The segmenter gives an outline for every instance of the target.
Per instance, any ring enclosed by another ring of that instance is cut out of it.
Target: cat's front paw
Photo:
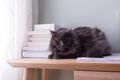
[[[53,59],[53,56],[55,55],[51,54],[47,57],[50,59]]]
[[[62,59],[62,57],[57,55],[55,55],[54,54],[53,59]]]

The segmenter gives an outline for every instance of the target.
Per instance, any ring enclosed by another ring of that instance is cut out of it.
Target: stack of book
[[[25,58],[48,58],[48,55],[52,53],[49,51],[49,45],[51,37],[51,35],[50,30],[54,31],[56,26],[55,24],[39,24],[34,26],[34,30],[33,31],[29,31],[28,34],[29,38],[28,36],[28,41],[24,46],[22,50],[22,57]]]

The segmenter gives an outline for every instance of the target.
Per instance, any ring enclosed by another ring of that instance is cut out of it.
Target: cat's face
[[[68,49],[72,44],[73,40],[72,38],[72,34],[71,31],[65,28],[61,28],[56,31],[51,31],[52,35],[52,41],[53,39],[52,43],[53,41],[52,45],[53,43],[59,51],[63,51]]]

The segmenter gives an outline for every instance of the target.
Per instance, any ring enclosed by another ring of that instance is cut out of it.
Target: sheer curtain
[[[22,80],[22,70],[20,69],[15,69],[8,64],[7,65],[7,61],[8,59],[20,57],[21,49],[23,45],[26,41],[27,37],[27,30],[33,28],[31,27],[32,21],[32,3],[31,1],[33,0],[0,0],[0,80]]]
[[[1,72],[0,76],[1,78],[0,80],[7,80],[11,79],[14,80],[14,76],[13,78],[14,73],[13,68],[8,65],[6,61],[8,58],[14,57],[14,26],[15,28],[14,23],[14,16],[15,18],[14,11],[14,0],[0,0],[0,74]],[[5,76],[8,75],[10,76]]]

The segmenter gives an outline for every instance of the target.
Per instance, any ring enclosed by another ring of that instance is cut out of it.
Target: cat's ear
[[[52,36],[56,34],[56,31],[54,31],[50,30],[50,31],[52,35]]]

